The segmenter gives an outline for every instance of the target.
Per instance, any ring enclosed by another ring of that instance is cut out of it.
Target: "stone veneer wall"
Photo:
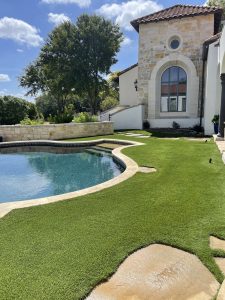
[[[159,112],[153,111],[155,107],[159,106],[160,98],[152,94],[149,87],[149,83],[151,79],[151,75],[156,65],[162,60],[171,56],[171,65],[180,65],[179,55],[185,56],[192,61],[196,69],[197,75],[199,78],[199,83],[196,89],[198,89],[195,94],[198,99],[186,99],[198,104],[201,97],[201,92],[202,64],[202,48],[203,42],[214,34],[214,14],[209,15],[190,17],[155,23],[141,24],[139,28],[139,54],[138,77],[138,102],[147,106],[148,106],[148,113],[146,110],[146,118],[155,118]],[[168,48],[168,41],[171,37],[176,35],[179,36],[182,42],[180,48],[174,51]],[[177,56],[177,61],[173,59],[176,54]],[[196,118],[198,114],[198,109],[197,107]],[[189,117],[188,112],[185,117]]]
[[[36,140],[56,140],[92,136],[113,134],[113,122],[93,122],[91,123],[78,123],[60,124],[38,125],[33,126],[25,125],[4,125],[0,126],[0,135],[3,139],[3,141],[13,141]]]

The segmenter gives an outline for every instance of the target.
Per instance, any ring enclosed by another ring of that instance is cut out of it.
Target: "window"
[[[161,112],[186,112],[186,101],[187,81],[187,77],[186,73],[182,68],[177,66],[173,66],[164,71],[161,78]]]
[[[180,42],[178,39],[172,39],[170,43],[170,48],[174,50],[178,48],[179,48]]]

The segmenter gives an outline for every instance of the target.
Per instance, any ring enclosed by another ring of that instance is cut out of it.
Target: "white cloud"
[[[80,7],[89,7],[91,4],[91,0],[41,0],[42,3],[53,4],[76,4]]]
[[[143,16],[153,13],[162,9],[162,5],[161,5],[156,2],[152,0],[131,0],[129,1],[120,3],[120,4],[115,3],[111,4],[105,4],[100,7],[96,12],[108,18],[112,19],[124,29],[129,31],[133,29],[134,28],[130,25],[130,21]]]
[[[18,52],[21,53],[25,52],[24,51],[24,50],[19,48],[15,50]]]
[[[128,37],[125,37],[122,43],[120,44],[123,46],[128,46],[132,44],[133,42],[133,40]]]
[[[55,24],[56,25],[60,25],[58,24],[62,23],[66,21],[70,21],[70,18],[64,14],[62,13],[63,14],[59,14],[49,13],[48,16],[48,22],[51,23]]]
[[[40,45],[43,41],[42,37],[38,34],[38,30],[34,27],[27,23],[21,20],[7,17],[4,17],[0,19],[0,38],[6,39],[10,39],[23,44],[27,44],[27,45],[36,47]]]
[[[0,96],[4,96],[7,95],[7,91],[9,90],[6,89],[2,89],[4,90],[0,90]]]
[[[0,74],[0,82],[9,82],[10,80],[10,79],[9,75],[5,74]]]

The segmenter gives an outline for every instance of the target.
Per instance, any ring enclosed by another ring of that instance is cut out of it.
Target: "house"
[[[143,17],[130,22],[139,35],[139,44],[138,63],[122,71],[119,76],[120,98],[120,105],[112,110],[104,113],[103,118],[112,120],[116,129],[142,129],[144,121],[148,121],[152,128],[171,128],[174,122],[178,123],[181,128],[189,128],[198,124],[204,127],[206,134],[213,134],[213,128],[212,119],[215,114],[220,114],[221,102],[221,90],[220,75],[225,72],[225,32],[221,32],[221,23],[222,9],[217,7],[185,5],[176,5],[160,11]],[[222,125],[225,120],[225,116],[221,116]]]

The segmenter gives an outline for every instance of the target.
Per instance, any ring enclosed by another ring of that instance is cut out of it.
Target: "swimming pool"
[[[7,202],[40,198],[57,195],[79,190],[99,184],[109,180],[121,174],[125,170],[113,157],[111,153],[90,148],[77,149],[71,148],[37,147],[13,148],[5,149],[0,152],[0,203]]]

